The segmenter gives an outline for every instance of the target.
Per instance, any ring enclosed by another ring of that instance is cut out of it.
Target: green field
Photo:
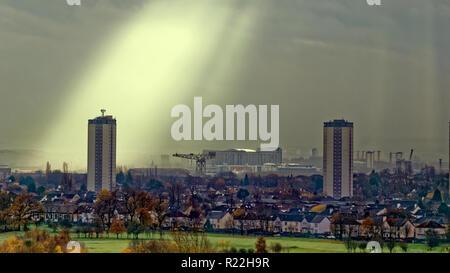
[[[314,239],[287,237],[266,237],[266,245],[269,247],[271,243],[279,242],[283,247],[283,252],[296,253],[345,253],[347,251],[343,243],[339,241],[323,239]],[[100,238],[85,238],[82,234],[79,238],[76,233],[71,234],[72,239],[82,242],[87,248],[89,253],[118,253],[127,248],[131,240],[127,238],[125,233],[121,238],[116,239],[115,235],[110,234],[109,239],[105,234]],[[209,233],[207,236],[212,245],[216,246],[219,241],[229,241],[229,246],[238,250],[242,248],[247,249],[255,247],[256,237],[252,236],[244,236],[224,234],[217,234]],[[434,253],[444,252],[448,245],[442,245],[433,249],[433,251],[428,251],[426,245],[422,244],[409,244],[408,253],[413,253],[436,252]],[[6,233],[0,233],[0,243],[12,236],[20,236],[24,232],[8,232]],[[139,239],[151,240],[152,239],[159,239],[159,234],[155,233],[150,235],[140,234]],[[402,252],[400,248],[396,247],[394,252]],[[168,234],[164,234],[164,237],[168,238]],[[389,252],[385,248],[382,252]],[[361,252],[357,248],[356,253]],[[51,231],[46,228],[49,232]]]

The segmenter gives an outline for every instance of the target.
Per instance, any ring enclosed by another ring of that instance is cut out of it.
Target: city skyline
[[[365,160],[365,158],[370,159],[364,154],[371,153],[372,165],[375,158],[375,153],[377,153],[377,161],[389,162],[394,164],[395,162],[392,157],[397,153],[406,154],[407,151],[400,151],[396,150],[396,152],[371,149],[358,149],[352,148],[353,153],[352,156],[353,160]],[[324,153],[323,145],[316,147],[311,147],[311,149],[306,151],[302,150],[299,154],[297,149],[296,151],[290,150],[286,157],[286,149],[281,144],[278,148],[282,148],[284,152],[283,160],[291,160],[297,158],[307,158],[309,157],[314,158],[314,150],[322,158]],[[188,148],[177,150],[173,150],[173,152],[183,151],[188,152],[200,152],[206,150],[221,150],[225,151],[231,149],[248,149],[248,147],[255,147],[255,150],[259,150],[258,145],[246,145],[244,140],[239,142],[243,143],[241,146],[235,146],[231,145],[222,149],[214,147],[219,147],[222,145],[208,145],[212,148],[203,148],[206,146],[202,146],[197,150],[189,148],[197,145],[189,145]],[[119,158],[118,166],[139,167],[146,167],[158,157],[173,153],[169,150],[164,153],[158,154],[143,153],[141,160],[136,164],[123,164]],[[450,150],[448,155],[440,158],[436,158],[431,162],[426,159],[419,157],[415,157],[417,163],[439,166],[438,164],[442,164],[443,169],[447,168],[450,163]],[[12,166],[15,168],[21,169],[29,167],[33,170],[42,170],[46,162],[53,161],[47,157],[40,155],[42,159],[40,164],[32,166],[26,165],[27,163],[21,166]],[[57,163],[65,164],[69,163],[71,170],[77,172],[88,172],[88,168],[74,164],[73,161],[65,160],[66,156],[61,158],[61,162],[57,161]],[[88,163],[90,156],[88,152],[87,156],[88,160],[81,163],[81,165],[90,165]],[[89,145],[90,141],[88,136],[87,141],[87,145]],[[334,119],[334,121],[344,120],[346,119]],[[14,153],[14,150],[8,150],[6,151]],[[187,141],[188,144],[194,143],[191,141]],[[106,110],[102,109],[102,113],[106,112]],[[450,142],[450,130],[448,141]],[[61,151],[62,155],[65,151]],[[1,164],[5,166],[9,164]],[[29,162],[26,159],[25,162]],[[101,118],[102,116],[96,117]]]
[[[174,120],[170,116],[170,109],[177,104],[192,105],[193,96],[202,96],[206,104],[280,105],[280,146],[288,152],[300,150],[304,156],[313,148],[320,148],[321,121],[344,117],[359,124],[355,150],[408,151],[413,147],[419,157],[430,162],[448,158],[447,125],[450,115],[446,102],[450,100],[449,84],[450,61],[446,53],[450,45],[450,36],[444,26],[449,24],[450,5],[444,1],[401,0],[387,3],[378,8],[369,7],[364,1],[284,1],[275,5],[272,1],[201,1],[188,5],[180,0],[171,0],[174,6],[155,1],[138,0],[123,2],[101,0],[74,8],[63,3],[45,0],[38,2],[4,0],[0,5],[1,16],[9,22],[0,28],[0,35],[5,38],[0,47],[0,53],[4,60],[0,66],[0,78],[2,82],[2,102],[1,113],[0,150],[32,150],[29,155],[30,166],[43,166],[48,159],[58,165],[67,160],[74,169],[85,168],[87,140],[83,137],[84,122],[102,108],[108,109],[127,126],[119,128],[118,157],[122,165],[148,164],[149,155],[200,151],[204,149],[256,148],[261,142],[202,142],[178,143],[170,138],[170,127]]]

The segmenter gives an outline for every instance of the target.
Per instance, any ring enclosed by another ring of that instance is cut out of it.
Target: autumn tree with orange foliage
[[[23,237],[11,237],[7,240],[0,244],[0,253],[62,253],[66,252],[66,247],[69,241],[71,241],[70,233],[68,229],[63,229],[59,234],[55,236],[51,236],[46,230],[40,230],[36,229],[31,231],[26,232]],[[81,252],[87,253],[87,250],[82,247]]]
[[[135,240],[130,242],[130,247],[121,252],[124,253],[177,253],[178,248],[177,248],[176,244],[168,240],[151,240],[147,242],[142,240],[140,241]]]
[[[102,190],[98,195],[96,200],[94,204],[94,212],[101,221],[103,230],[106,228],[109,230],[111,223],[112,219],[114,218],[114,214],[118,207],[118,202],[115,193],[112,193],[107,190]]]
[[[148,192],[142,191],[138,191],[136,195],[136,205],[137,209],[144,208],[151,210],[152,205],[153,206],[152,202],[152,198],[150,194]]]
[[[137,240],[131,242],[129,248],[125,249],[122,253],[211,253],[216,252],[207,238],[205,233],[199,232],[183,232],[177,231],[170,234],[172,240],[163,239],[159,240],[141,241],[135,241]]]
[[[45,212],[43,206],[34,198],[32,194],[27,193],[25,194],[21,194],[15,197],[13,202],[11,206],[7,209],[6,213],[10,219],[11,219],[17,230],[19,230],[22,225],[26,231],[28,224],[33,222],[37,223],[40,219],[42,214]]]
[[[147,227],[151,226],[153,223],[153,221],[150,213],[148,209],[146,208],[138,208],[136,214],[139,220],[140,224]]]
[[[0,194],[0,229],[4,232],[10,230],[10,226],[11,220],[8,215],[8,208],[10,207],[14,200],[14,198],[12,194],[5,191],[1,191]]]
[[[125,219],[127,223],[136,220],[141,224],[145,226],[150,226],[153,224],[153,220],[149,211],[153,211],[155,207],[155,203],[152,197],[148,192],[136,190],[129,190],[124,192],[122,198],[124,200],[120,205],[119,209],[127,216]]]
[[[145,227],[150,227],[155,226],[161,230],[160,234],[162,235],[162,230],[161,228],[165,220],[167,213],[168,208],[168,204],[167,200],[163,200],[160,196],[153,196],[147,192],[143,191],[135,190],[128,190],[125,192],[123,192],[122,200],[119,205],[119,210],[123,212],[126,216],[125,220],[127,223],[127,227],[132,223],[136,221],[141,225]]]
[[[154,201],[149,193],[144,191],[139,191],[136,196],[136,215],[140,223],[144,226],[150,226],[153,224],[153,220],[149,212],[154,210],[155,205],[155,201]]]
[[[159,198],[154,200],[155,201],[154,206],[154,210],[156,218],[156,222],[155,224],[159,230],[160,235],[161,239],[163,234],[162,228],[166,219],[168,212],[168,208],[169,204],[167,200],[163,201],[162,198]]]
[[[344,222],[344,218],[340,213],[337,213],[333,214],[330,224],[330,229],[333,233],[335,237],[341,240],[342,240],[345,231]]]
[[[214,187],[219,190],[221,190],[225,189],[225,184],[226,186],[224,179],[222,178],[218,178],[214,184]]]
[[[125,217],[124,221],[128,224],[129,221],[133,221],[136,213],[137,207],[136,199],[137,191],[132,189],[128,189],[126,190],[121,192],[121,200],[123,200],[120,204],[119,208]]]
[[[374,220],[372,218],[368,217],[364,219],[362,223],[363,234],[369,239],[370,239],[374,236],[375,228]]]
[[[114,234],[116,234],[118,240],[120,234],[125,233],[127,231],[123,222],[119,219],[115,218],[112,222],[110,229],[110,232]]]
[[[255,245],[256,251],[256,253],[267,253],[266,244],[266,242],[263,236],[259,236]]]
[[[244,233],[244,226],[245,220],[244,215],[245,217],[246,212],[245,208],[239,208],[235,210],[234,210],[232,214],[233,218],[239,221],[239,228],[242,236]]]

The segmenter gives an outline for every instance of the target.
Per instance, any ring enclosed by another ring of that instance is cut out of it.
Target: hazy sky
[[[322,148],[322,126],[324,121],[336,118],[345,118],[355,123],[355,150],[409,151],[413,147],[420,156],[436,161],[438,157],[448,158],[448,123],[450,119],[450,2],[446,0],[382,0],[382,7],[370,7],[362,0],[83,0],[80,7],[69,7],[64,0],[0,0],[0,149],[29,149],[41,151],[58,165],[64,160],[70,162],[73,168],[86,168],[87,119],[100,115],[99,109],[105,108],[117,118],[117,164],[146,165],[150,154],[181,152],[197,152],[204,148],[259,147],[259,142],[176,142],[171,139],[170,128],[175,119],[170,118],[171,107],[181,103],[193,106],[193,96],[203,96],[203,104],[217,104],[225,108],[225,104],[280,104],[280,145],[293,152],[299,150],[306,156],[312,147]],[[36,165],[44,165],[43,158],[36,158]]]

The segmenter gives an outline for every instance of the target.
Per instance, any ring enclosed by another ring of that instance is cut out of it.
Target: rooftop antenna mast
[[[102,116],[103,118],[106,111],[105,109],[102,109],[100,110],[102,114]]]

